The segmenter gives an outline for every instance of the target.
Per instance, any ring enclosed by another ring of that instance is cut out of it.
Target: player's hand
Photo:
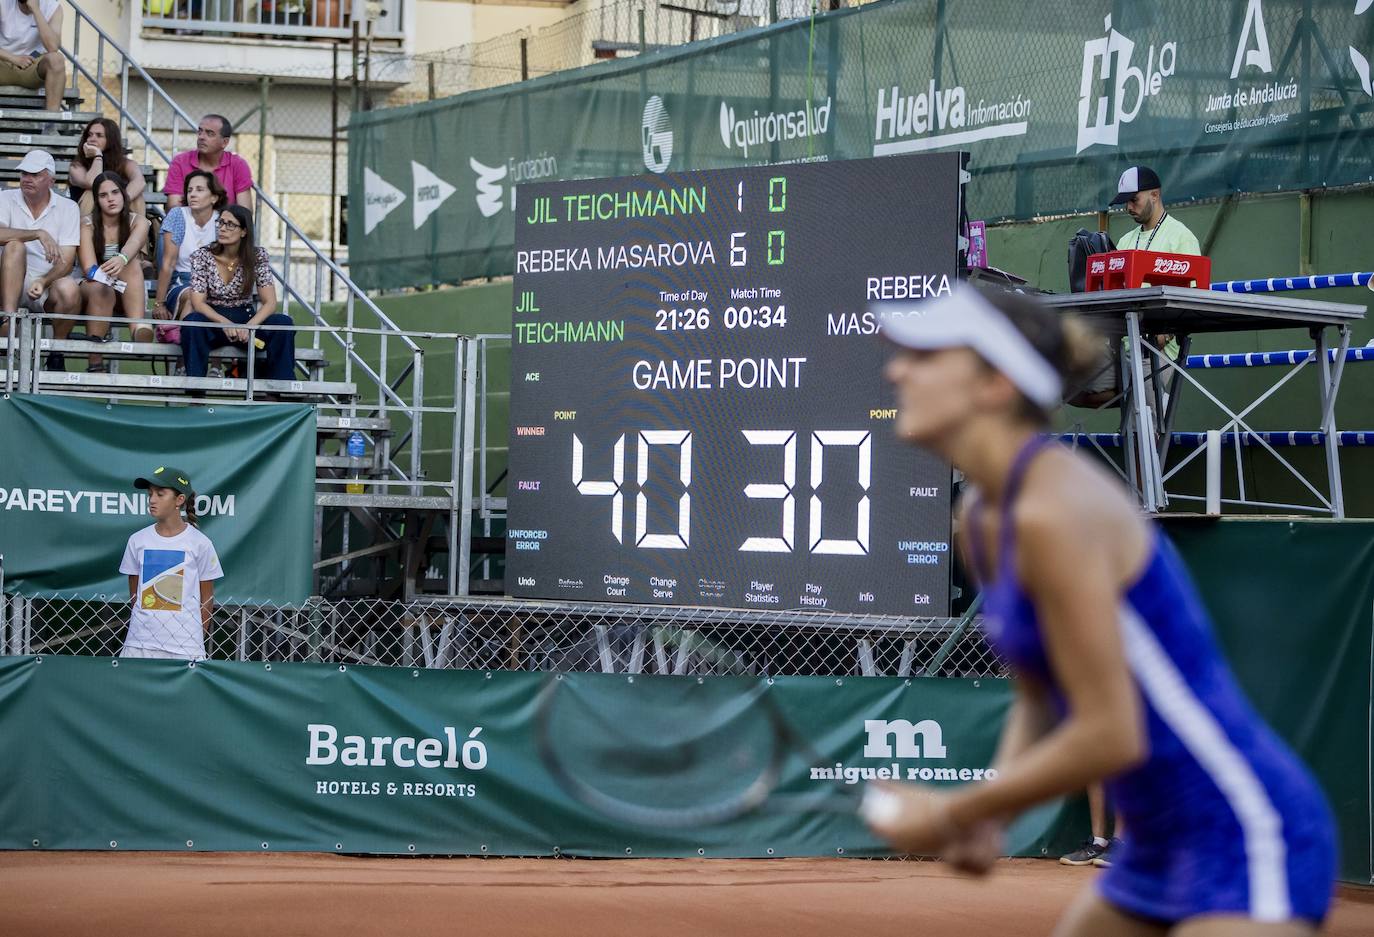
[[[938,855],[957,840],[965,838],[969,832],[960,829],[949,815],[948,796],[924,785],[871,783],[866,789],[861,813],[872,830],[902,852],[919,855]]]
[[[44,285],[41,281],[37,279],[31,282],[26,292],[29,299],[38,300],[42,295],[45,289]]]
[[[980,876],[986,874],[1004,851],[1004,839],[1002,826],[994,821],[985,821],[973,827],[963,838],[955,841],[945,848],[942,858],[961,872]]]
[[[60,258],[61,252],[60,248],[53,236],[46,231],[40,230],[37,233],[37,239],[42,247],[47,261],[51,264],[56,264]]]

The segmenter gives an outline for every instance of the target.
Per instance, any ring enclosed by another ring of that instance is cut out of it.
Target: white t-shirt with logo
[[[130,536],[120,567],[120,573],[138,576],[126,646],[160,651],[190,660],[200,660],[206,657],[200,602],[200,583],[222,578],[223,572],[213,545],[203,533],[189,525],[175,537],[167,538],[157,533],[155,525],[151,525]]]

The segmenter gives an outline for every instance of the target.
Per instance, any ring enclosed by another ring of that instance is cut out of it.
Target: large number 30
[[[864,431],[816,431],[811,438],[809,550],[815,554],[867,555],[870,544],[870,500],[868,495],[871,479],[871,433]],[[753,446],[783,446],[782,483],[751,483],[744,488],[745,498],[782,500],[781,537],[749,537],[737,548],[742,552],[789,552],[793,550],[796,521],[796,504],[794,492],[797,474],[796,432],[784,430],[742,430],[746,440]],[[844,539],[823,537],[823,506],[819,493],[823,482],[824,451],[827,446],[857,448],[857,480],[865,493],[857,502],[856,537]]]

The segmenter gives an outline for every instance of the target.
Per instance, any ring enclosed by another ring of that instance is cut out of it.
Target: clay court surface
[[[28,853],[0,853],[0,933],[6,936],[99,934],[103,937],[183,935],[291,935],[297,937],[416,934],[701,937],[708,935],[785,935],[789,937],[916,933],[923,937],[1048,934],[1061,909],[1096,873],[1036,860],[1004,860],[989,880],[971,881],[934,862],[889,862],[835,859],[719,860],[385,859],[306,854]],[[1326,933],[1350,937],[1374,935],[1374,891],[1343,888]]]

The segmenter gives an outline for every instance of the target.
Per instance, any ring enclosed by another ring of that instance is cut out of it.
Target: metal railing
[[[415,437],[419,439],[423,417],[423,388],[417,379],[413,400],[404,399],[396,389],[408,376],[422,374],[421,350],[348,276],[346,272],[315,244],[255,182],[255,224],[261,233],[265,216],[284,230],[283,262],[271,271],[281,290],[279,310],[290,316],[294,306],[308,312],[313,348],[323,346],[341,353],[346,383],[362,379],[375,385],[378,412],[384,414],[391,409],[403,411],[412,418]],[[197,124],[135,60],[76,3],[70,3],[75,15],[72,46],[63,50],[72,67],[72,93],[88,89],[95,97],[96,109],[109,104],[129,142],[142,145],[144,165],[167,166],[183,141],[194,143]],[[377,369],[356,352],[354,334],[359,327],[381,330],[382,356]],[[412,360],[399,377],[387,375],[388,342],[409,352]],[[325,320],[325,304],[341,299],[345,310],[345,324],[339,328]],[[136,76],[145,86],[141,119],[129,95],[130,76]],[[158,102],[170,113],[170,127],[153,128],[154,105]],[[419,468],[417,455],[407,471],[392,462],[391,467],[401,480],[415,480]],[[82,44],[85,37],[88,51],[92,35],[96,45],[94,70],[82,60]],[[294,285],[303,281],[297,268],[303,262],[311,269],[304,279],[314,287],[303,290]],[[170,146],[165,150],[159,141],[159,134],[170,134]],[[351,406],[349,415],[358,416],[356,400]],[[305,261],[292,257],[305,252]]]
[[[922,677],[998,677],[1007,673],[972,619],[920,619],[813,612],[792,613],[686,607],[542,602],[513,600],[331,601],[312,598],[299,607],[217,600],[204,648],[210,658],[262,662],[315,662],[441,669],[544,671],[680,675],[719,674]],[[0,597],[0,654],[119,656],[128,633],[131,601],[124,595],[93,599],[15,597]],[[168,647],[181,647],[178,636],[169,635]]]
[[[351,0],[146,0],[142,8],[141,21],[143,28],[171,30],[183,35],[212,34],[243,35],[268,39],[342,39],[351,36],[351,23],[358,15]],[[378,39],[400,39],[404,37],[405,20],[414,0],[386,0],[372,23],[372,37]]]

